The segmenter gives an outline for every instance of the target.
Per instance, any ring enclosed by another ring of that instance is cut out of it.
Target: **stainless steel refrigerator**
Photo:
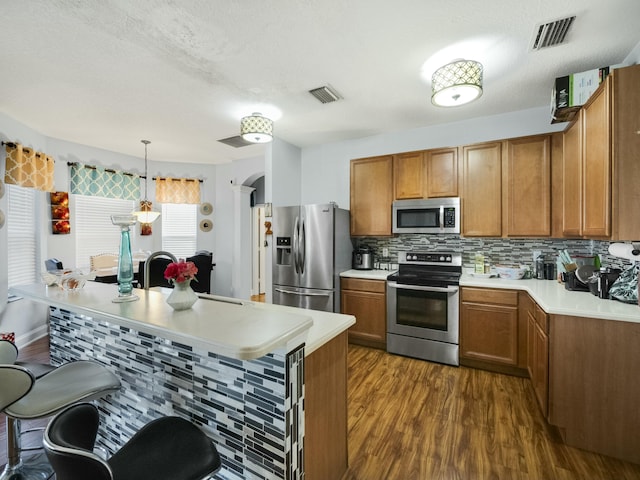
[[[349,227],[349,211],[337,208],[334,203],[326,204],[282,207],[274,207],[272,221],[273,237],[273,303],[329,312],[340,312],[340,272],[351,268],[352,246]]]

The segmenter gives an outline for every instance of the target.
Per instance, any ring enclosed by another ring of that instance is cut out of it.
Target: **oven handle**
[[[459,286],[439,287],[435,287],[418,285],[398,284],[397,282],[389,281],[388,280],[387,285],[392,288],[423,291],[439,292],[448,293],[455,293],[459,291]]]

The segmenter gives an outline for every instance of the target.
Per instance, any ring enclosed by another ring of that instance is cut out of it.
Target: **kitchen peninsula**
[[[222,479],[339,478],[347,470],[346,374],[347,330],[355,321],[353,316],[306,310],[205,295],[190,310],[174,312],[166,302],[168,291],[161,289],[133,290],[141,299],[127,303],[112,303],[117,294],[117,285],[88,282],[82,290],[66,292],[59,288],[42,285],[12,287],[12,293],[50,306],[51,362],[55,364],[78,359],[93,359],[106,365],[120,377],[123,387],[119,393],[99,402],[102,420],[99,444],[111,451],[117,450],[135,431],[152,419],[164,415],[180,415],[196,423],[213,439],[223,460]]]

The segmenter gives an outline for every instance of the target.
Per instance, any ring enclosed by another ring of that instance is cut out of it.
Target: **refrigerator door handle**
[[[324,297],[328,297],[331,295],[328,293],[307,293],[292,291],[279,288],[275,288],[275,291],[279,293],[283,293],[288,294],[302,296]]]
[[[305,267],[306,263],[306,232],[305,223],[304,219],[301,223],[301,233],[300,233],[298,249],[300,258],[299,263],[299,268],[300,274],[304,274]]]
[[[292,244],[293,251],[293,255],[294,269],[297,275],[299,272],[299,260],[298,258],[299,254],[298,250],[299,246],[299,218],[297,215],[294,223],[293,240],[293,246]]]

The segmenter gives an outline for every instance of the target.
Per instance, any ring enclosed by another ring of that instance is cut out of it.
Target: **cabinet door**
[[[386,349],[386,298],[385,289],[386,283],[382,281],[347,279],[343,279],[341,285],[341,312],[356,316],[356,324],[349,328],[349,342],[376,348]],[[352,290],[348,287],[367,288],[371,291],[357,290]]]
[[[515,139],[511,139],[506,142],[506,167],[504,171],[503,185],[506,191],[506,203],[503,207],[506,212],[506,235],[513,237],[540,237],[551,236],[551,139],[549,134]]]
[[[501,191],[502,179],[502,144],[498,142],[487,143],[462,147],[463,175],[462,220],[462,236],[502,236],[502,195]]]
[[[458,161],[457,148],[445,148],[447,149],[430,150],[425,152],[424,157],[424,164],[425,166],[423,179],[425,186],[424,197],[430,198],[437,197],[458,197]]]
[[[423,152],[413,152],[402,154],[394,155],[393,163],[394,167],[395,193],[395,198],[399,200],[406,199],[415,199],[423,197]]]
[[[547,334],[543,330],[540,325],[535,324],[534,342],[532,382],[536,396],[545,419],[548,413],[548,380],[549,362],[548,358],[549,354],[549,342]]]
[[[517,366],[518,361],[518,311],[517,307],[471,303],[463,302],[460,323],[460,356],[465,358],[501,364]]]
[[[583,109],[583,178],[582,187],[583,215],[582,219],[583,235],[587,237],[609,237],[611,232],[611,159],[610,82],[606,82],[604,88],[598,88]]]
[[[582,109],[577,119],[564,133],[563,138],[562,177],[562,236],[573,237],[582,235],[582,167]]]
[[[391,209],[393,198],[393,156],[382,156],[370,158],[352,160],[350,167],[350,212],[351,236],[391,236]]]
[[[535,373],[535,348],[536,330],[536,326],[535,317],[529,312],[527,312],[527,370],[533,386],[535,383],[534,379]]]

